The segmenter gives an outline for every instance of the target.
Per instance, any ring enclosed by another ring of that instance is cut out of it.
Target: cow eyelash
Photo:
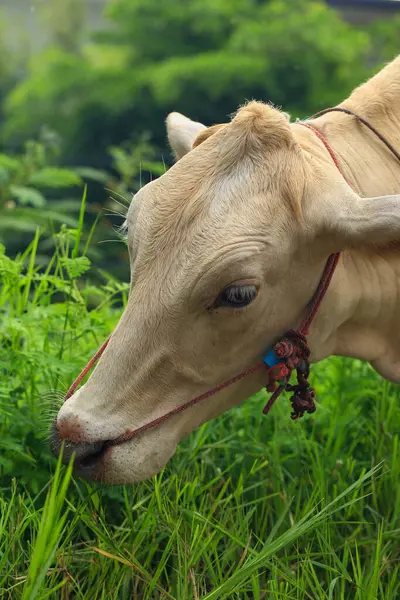
[[[248,306],[255,298],[257,294],[257,289],[255,285],[232,285],[234,286],[229,286],[224,289],[219,296],[214,306],[214,308],[226,307],[239,309]]]

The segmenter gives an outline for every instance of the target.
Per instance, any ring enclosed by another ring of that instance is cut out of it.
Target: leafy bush
[[[97,288],[88,283],[80,284],[80,278],[91,266],[85,252],[78,256],[79,243],[82,239],[82,223],[79,229],[69,229],[64,226],[56,236],[56,254],[45,269],[34,265],[40,237],[38,233],[28,249],[14,260],[6,256],[4,247],[0,246],[0,278],[1,282],[0,303],[0,359],[3,371],[0,387],[0,474],[3,483],[14,477],[27,482],[34,492],[45,483],[49,453],[43,445],[43,433],[46,437],[49,421],[47,414],[54,415],[54,398],[52,390],[58,390],[61,381],[65,386],[80,366],[84,355],[88,356],[92,347],[100,342],[115,321],[114,303],[125,297],[128,287],[119,283],[103,272],[104,284]],[[32,477],[32,464],[39,466]],[[80,347],[80,355],[75,351]]]
[[[88,167],[68,167],[58,166],[61,142],[57,135],[47,130],[43,130],[39,141],[29,140],[22,154],[0,153],[0,243],[6,244],[10,254],[14,255],[24,249],[38,227],[42,231],[37,257],[43,264],[47,263],[54,249],[53,230],[62,223],[72,228],[77,227],[81,203],[79,199],[84,185],[89,187],[91,197],[108,193],[107,201],[88,203],[85,217],[84,238],[89,241],[93,233],[93,226],[97,224],[92,242],[88,248],[89,256],[96,265],[107,269],[112,264],[115,277],[125,277],[128,273],[126,244],[103,245],[103,241],[120,242],[119,228],[123,223],[132,194],[140,188],[142,182],[165,171],[164,164],[154,160],[154,149],[144,135],[136,145],[128,142],[118,147],[112,147],[108,150],[111,160],[111,173]]]
[[[67,207],[61,202],[52,202],[51,208],[43,192],[58,189],[82,188],[83,182],[75,170],[59,167],[49,166],[48,161],[50,150],[45,144],[31,141],[25,144],[25,152],[21,155],[0,154],[0,240],[4,241],[14,235],[16,230],[34,232],[38,225],[42,225],[50,219],[68,223],[72,226],[76,225],[77,221],[59,211]],[[68,208],[77,211],[80,205],[79,201],[67,203]]]
[[[18,80],[17,73],[21,72],[20,65],[20,57],[17,57],[13,51],[9,48],[5,41],[5,33],[8,26],[1,7],[0,8],[0,124],[3,119],[3,102],[6,97]]]
[[[69,52],[61,45],[49,47],[30,62],[28,77],[13,89],[5,102],[7,118],[3,129],[6,139],[21,140],[36,136],[39,128],[45,124],[59,133],[65,142],[64,160],[107,169],[106,150],[129,139],[135,143],[145,134],[151,133],[157,156],[168,157],[163,122],[168,110],[178,110],[206,123],[223,122],[245,99],[254,97],[273,102],[298,115],[306,115],[341,100],[371,72],[371,54],[373,66],[387,58],[387,48],[379,43],[374,53],[374,40],[369,33],[344,22],[335,11],[321,2],[270,0],[255,3],[251,0],[193,0],[189,2],[148,0],[113,0],[106,8],[107,26],[90,41]]]

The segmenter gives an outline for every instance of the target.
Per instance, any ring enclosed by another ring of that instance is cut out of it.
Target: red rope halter
[[[162,416],[124,434],[114,440],[108,441],[106,445],[115,445],[129,440],[143,432],[157,426],[176,415],[210,397],[247,376],[255,373],[265,368],[268,375],[268,382],[267,389],[272,395],[262,413],[267,414],[276,400],[284,390],[294,392],[291,399],[292,409],[291,418],[295,420],[303,416],[305,412],[312,413],[316,409],[314,401],[315,393],[308,381],[310,370],[310,349],[307,343],[306,336],[327,291],[340,257],[340,252],[329,256],[322,276],[316,291],[307,307],[306,314],[298,330],[291,330],[287,332],[268,354],[259,362],[206,392],[169,411]],[[85,376],[92,368],[101,356],[109,343],[111,335],[99,349],[68,390],[64,400],[69,400]],[[308,123],[299,123],[314,132],[323,143],[340,173],[344,176],[336,155],[323,135],[316,129]],[[289,385],[290,375],[296,370],[298,383],[294,385]]]

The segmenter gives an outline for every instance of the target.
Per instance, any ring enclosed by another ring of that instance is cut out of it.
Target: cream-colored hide
[[[313,132],[298,124],[290,124],[283,113],[263,103],[251,102],[239,110],[231,122],[208,129],[174,112],[166,120],[170,142],[178,160],[169,171],[139,191],[133,200],[127,216],[132,285],[129,301],[109,344],[88,382],[63,405],[53,428],[55,448],[65,439],[67,458],[74,450],[78,472],[109,484],[133,482],[153,476],[168,462],[180,440],[202,423],[240,403],[266,383],[262,373],[253,375],[129,442],[105,448],[104,441],[111,440],[154,419],[253,364],[287,329],[297,325],[318,283],[329,253],[343,250],[343,256],[309,337],[314,362],[336,353],[369,361],[385,378],[400,382],[400,165],[375,136],[347,115],[330,113],[313,122],[322,131],[337,154],[352,190],[338,171],[321,141]],[[396,147],[400,149],[400,57],[359,88],[342,104],[369,119]]]

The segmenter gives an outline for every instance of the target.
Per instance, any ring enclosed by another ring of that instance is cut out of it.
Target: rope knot
[[[315,400],[315,391],[306,378],[300,375],[298,378],[299,382],[296,386],[287,386],[287,391],[293,391],[294,393],[290,401],[291,401],[293,411],[291,414],[291,419],[296,420],[304,416],[305,413],[311,414],[316,411]]]
[[[274,347],[274,351],[277,357],[287,360],[295,361],[297,363],[301,360],[310,358],[310,350],[305,335],[299,331],[289,330],[285,335]]]
[[[290,357],[294,354],[295,350],[292,342],[287,338],[283,339],[275,345],[274,350],[276,356],[282,359],[286,359]]]
[[[292,409],[291,418],[295,420],[303,416],[305,412],[312,413],[316,410],[315,401],[315,392],[308,382],[308,378],[310,371],[310,365],[309,358],[311,353],[305,335],[299,331],[289,330],[286,334],[273,348],[275,355],[280,362],[270,369],[267,390],[273,393],[266,406],[263,412],[267,414],[277,399],[283,391],[289,391],[294,393],[291,399]],[[291,375],[294,370],[296,370],[297,376],[297,385],[291,385],[288,383]]]

